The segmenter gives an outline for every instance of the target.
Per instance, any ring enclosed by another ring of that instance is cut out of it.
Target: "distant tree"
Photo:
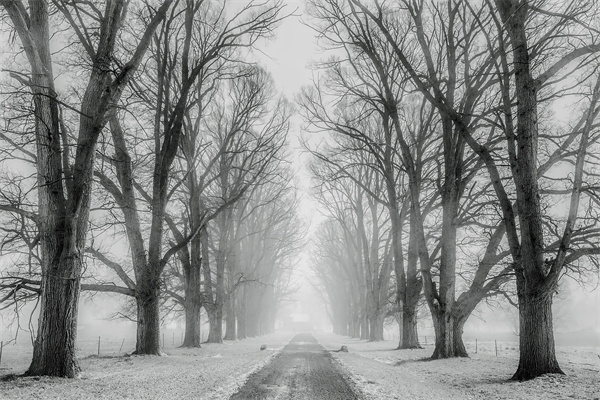
[[[220,12],[215,14],[202,2],[189,1],[183,6],[174,8],[154,38],[152,49],[154,64],[146,66],[146,79],[134,87],[133,94],[143,106],[139,121],[149,121],[151,165],[146,162],[148,171],[138,168],[138,176],[134,176],[134,163],[141,162],[132,157],[125,135],[128,125],[123,125],[122,117],[114,115],[110,122],[115,156],[106,158],[107,164],[114,168],[110,173],[98,170],[96,174],[101,184],[114,198],[122,214],[132,256],[134,279],[123,272],[122,268],[115,269],[127,287],[132,290],[136,299],[138,332],[136,354],[160,354],[160,323],[159,310],[162,274],[170,258],[178,253],[200,234],[204,226],[195,224],[184,234],[175,231],[176,240],[163,252],[163,246],[166,240],[164,230],[174,209],[168,205],[182,184],[186,174],[174,174],[173,166],[178,152],[185,143],[192,126],[188,126],[190,109],[197,110],[196,106],[202,101],[202,84],[207,84],[205,79],[214,69],[214,64],[228,57],[231,49],[252,46],[259,37],[269,35],[281,19],[281,3],[265,8],[249,4],[227,22],[220,21]],[[151,213],[146,232],[141,222],[138,203],[148,207]],[[206,29],[207,24],[196,18],[202,12],[217,19],[205,21],[211,26],[221,25],[220,30]],[[143,125],[135,128],[139,133],[146,133]],[[108,266],[114,265],[109,258],[104,257]],[[148,154],[139,154],[142,160],[148,159]],[[201,216],[204,210],[194,210]],[[190,165],[189,174],[195,173]],[[142,181],[145,174],[149,179]]]
[[[235,334],[235,303],[234,290],[239,284],[232,283],[236,274],[236,248],[239,244],[237,214],[251,198],[256,188],[278,177],[288,125],[289,112],[285,100],[276,98],[270,76],[262,68],[251,66],[231,68],[223,81],[207,86],[213,91],[207,103],[198,102],[197,107],[203,111],[187,114],[181,154],[179,158],[181,185],[174,198],[183,205],[181,217],[171,213],[166,220],[175,242],[182,242],[194,227],[200,227],[200,233],[179,251],[181,271],[173,271],[177,283],[167,293],[184,308],[186,316],[186,334],[184,346],[200,346],[200,310],[203,306],[207,311],[211,328],[207,341],[220,343],[223,339],[222,324],[224,315],[233,315],[228,320],[231,335]],[[198,99],[205,96],[206,87],[199,87]],[[226,306],[230,314],[224,314]]]
[[[228,267],[233,268],[235,261],[228,262],[231,246],[236,246],[233,212],[235,204],[245,196],[251,196],[252,188],[280,172],[278,171],[289,127],[289,109],[286,100],[274,97],[274,89],[271,77],[261,68],[252,68],[238,80],[231,81],[223,88],[220,99],[215,105],[206,126],[209,134],[216,144],[218,149],[213,157],[215,168],[211,187],[202,195],[211,202],[217,201],[226,203],[207,228],[203,251],[213,250],[214,269],[211,269],[208,257],[202,257],[203,263],[204,287],[203,294],[211,328],[208,341],[221,343],[223,336],[222,329],[223,313],[227,298],[227,287],[226,276]]]
[[[290,174],[282,174],[256,186],[251,195],[243,204],[239,204],[236,219],[236,241],[230,262],[236,266],[228,270],[228,295],[227,320],[233,319],[237,324],[229,323],[227,329],[236,332],[237,339],[273,332],[275,328],[275,316],[282,302],[288,298],[296,289],[292,277],[303,242],[304,227],[297,215],[298,199],[290,183]],[[231,309],[231,303],[235,303],[235,308]]]
[[[327,234],[339,236],[331,239],[343,243],[341,248],[337,247],[326,249],[324,259],[314,260],[318,264],[333,264],[332,269],[339,262],[343,267],[339,274],[347,279],[352,297],[350,310],[351,314],[349,331],[350,335],[374,341],[383,340],[383,323],[387,312],[389,287],[392,269],[389,225],[386,221],[388,217],[387,210],[381,206],[381,197],[384,191],[383,182],[379,179],[376,171],[369,167],[372,158],[366,153],[348,151],[348,146],[340,150],[336,148],[313,150],[313,154],[317,159],[311,168],[316,184],[316,197],[328,213],[325,214],[338,224],[340,230],[327,230]],[[329,259],[335,254],[342,258],[336,261]],[[343,135],[338,140],[350,144]],[[332,302],[339,301],[332,298]]]

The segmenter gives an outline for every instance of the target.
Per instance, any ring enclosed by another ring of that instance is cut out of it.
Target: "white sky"
[[[296,10],[294,16],[287,18],[277,30],[275,39],[262,44],[259,49],[265,54],[259,57],[260,63],[264,65],[272,74],[280,90],[291,100],[303,85],[310,83],[311,72],[308,66],[311,61],[320,58],[321,55],[316,45],[313,31],[301,22],[305,6],[303,0],[285,0],[285,12],[292,12]]]

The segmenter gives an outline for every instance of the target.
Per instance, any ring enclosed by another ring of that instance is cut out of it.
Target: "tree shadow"
[[[435,361],[430,357],[424,357],[415,359],[400,360],[393,364],[395,366],[399,366],[412,363],[425,362]]]
[[[14,373],[10,373],[6,375],[0,377],[0,382],[12,382],[25,375],[18,375]]]

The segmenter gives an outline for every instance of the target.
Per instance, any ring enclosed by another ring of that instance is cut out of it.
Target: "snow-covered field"
[[[430,344],[421,350],[392,350],[397,346],[396,342],[389,341],[369,343],[365,341],[327,333],[314,333],[315,338],[327,349],[334,350],[345,344],[349,349],[349,353],[333,353],[338,362],[345,368],[356,384],[371,399],[409,399],[413,400],[448,399],[480,399],[484,400],[501,399],[519,400],[542,399],[600,399],[600,348],[557,347],[557,358],[566,375],[548,375],[526,382],[508,381],[516,369],[518,362],[518,344],[511,342],[498,342],[499,357],[495,356],[495,342],[478,342],[478,353],[465,358],[431,361],[422,361],[431,355],[434,347]],[[467,350],[474,352],[474,343],[467,343]]]
[[[369,399],[377,400],[382,399],[462,399],[600,399],[600,349],[569,347],[556,349],[560,364],[567,375],[549,375],[527,382],[508,382],[509,378],[516,368],[516,343],[498,341],[499,357],[495,356],[494,342],[478,342],[478,354],[472,354],[470,358],[433,361],[420,361],[432,354],[431,344],[422,350],[393,350],[397,342],[389,341],[371,343],[330,333],[316,332],[314,336],[328,350],[339,349],[341,345],[348,345],[349,353],[332,353],[340,366]],[[0,382],[0,399],[226,399],[242,385],[249,374],[263,366],[294,336],[295,332],[279,332],[262,337],[228,342],[221,345],[207,344],[200,349],[183,349],[167,346],[167,357],[124,356],[117,353],[123,342],[102,342],[101,357],[92,354],[97,351],[97,343],[90,342],[82,345],[80,350],[83,373],[80,379],[73,380],[53,378],[19,378]],[[5,347],[0,370],[0,375],[7,376],[24,372],[31,357],[30,347],[22,345]],[[268,350],[259,351],[260,344],[267,344]],[[474,352],[474,343],[468,343],[469,351]]]
[[[184,399],[227,399],[244,382],[248,375],[265,364],[294,336],[295,332],[279,332],[266,336],[236,341],[227,341],[223,344],[204,344],[201,349],[166,348],[167,357],[110,355],[108,350],[109,344],[105,344],[107,355],[99,357],[94,355],[83,357],[80,362],[83,371],[80,379],[40,378],[21,378],[0,382],[0,399]],[[21,374],[27,369],[32,351],[17,351],[25,346],[14,348],[7,346],[4,350],[0,375]],[[91,343],[79,352],[84,354],[95,352]],[[261,343],[268,346],[266,350],[260,351]],[[112,347],[120,347],[120,343],[111,343]]]

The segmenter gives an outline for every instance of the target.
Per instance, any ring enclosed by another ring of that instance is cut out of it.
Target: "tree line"
[[[300,109],[313,136],[304,145],[313,156],[311,167],[317,197],[327,217],[318,229],[313,262],[314,284],[321,288],[336,332],[372,340],[383,340],[383,321],[388,315],[398,319],[400,334],[398,348],[418,348],[417,315],[421,298],[427,306],[435,332],[433,359],[468,356],[461,336],[467,320],[481,301],[502,295],[519,309],[519,365],[512,379],[525,380],[547,373],[563,373],[555,357],[551,304],[561,277],[567,275],[590,281],[599,267],[598,139],[600,43],[597,2],[537,0],[429,1],[422,0],[374,1],[313,0],[308,2],[309,23],[330,57],[318,65],[314,84],[301,94]]]
[[[274,331],[277,307],[294,289],[291,275],[302,240],[302,225],[296,215],[298,199],[291,183],[293,177],[286,149],[291,113],[289,102],[277,92],[269,72],[247,60],[258,40],[269,39],[288,14],[281,1],[251,2],[237,6],[201,0],[138,1],[108,0],[101,5],[93,2],[2,0],[0,13],[14,59],[7,63],[2,83],[3,126],[0,132],[2,159],[2,272],[0,280],[2,307],[20,309],[26,301],[36,301],[39,312],[32,362],[25,375],[77,376],[80,370],[75,352],[80,291],[117,293],[126,299],[123,313],[137,322],[136,354],[160,354],[160,324],[163,316],[175,313],[185,318],[184,346],[201,347],[201,309],[207,313],[210,327],[209,343],[258,335]]]

